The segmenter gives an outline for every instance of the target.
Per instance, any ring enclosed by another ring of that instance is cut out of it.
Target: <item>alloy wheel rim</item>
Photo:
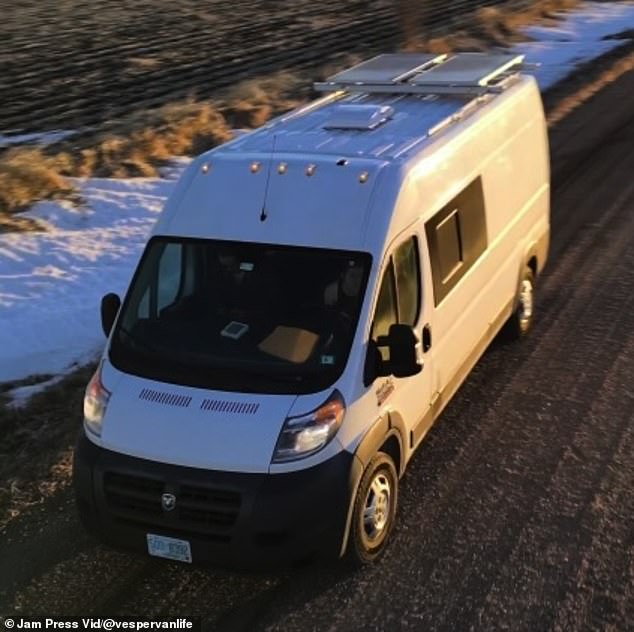
[[[519,313],[519,319],[523,328],[526,328],[530,322],[533,314],[533,286],[530,280],[524,279],[522,283],[519,300],[519,304],[520,308]]]
[[[364,506],[363,517],[363,526],[365,534],[369,541],[373,542],[379,539],[385,531],[388,525],[390,515],[392,496],[392,492],[389,479],[384,473],[380,472],[374,478],[368,489]]]

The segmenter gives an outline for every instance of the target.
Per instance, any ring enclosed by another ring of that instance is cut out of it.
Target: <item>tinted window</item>
[[[363,253],[207,240],[153,238],[147,246],[123,306],[109,353],[113,364],[124,371],[149,378],[200,387],[251,392],[311,393],[326,388],[340,375],[346,363],[364,295],[371,258]]]
[[[378,298],[372,327],[371,338],[376,341],[381,336],[387,336],[391,325],[398,322],[393,271],[391,260],[383,276]],[[388,347],[380,347],[381,353],[385,360],[389,358]]]
[[[414,326],[417,321],[420,303],[420,273],[417,242],[414,236],[398,248],[388,262],[380,287],[371,333],[371,338],[376,342],[380,336],[387,336],[392,324],[402,323]],[[389,351],[387,347],[381,346],[379,350],[384,360],[389,359]]]
[[[418,316],[420,300],[420,274],[417,239],[412,237],[395,251],[393,258],[396,276],[397,288],[399,322],[414,326]]]
[[[177,297],[181,283],[182,273],[182,246],[179,244],[167,244],[164,249],[159,263],[157,285],[157,307],[160,310],[174,303]]]
[[[443,283],[447,283],[451,276],[458,271],[463,262],[463,257],[461,245],[458,218],[458,211],[454,210],[451,214],[436,226],[436,241],[438,248],[438,255],[440,274]]]
[[[175,301],[181,285],[182,271],[182,250],[180,244],[166,244],[161,250],[157,252],[158,262],[156,270],[157,276],[152,283],[148,283],[145,291],[137,307],[137,318],[149,318],[150,314],[167,307]]]
[[[434,291],[434,299],[436,306],[445,298],[484,251],[487,246],[486,223],[484,200],[481,178],[478,178],[428,221],[425,226],[429,249]]]

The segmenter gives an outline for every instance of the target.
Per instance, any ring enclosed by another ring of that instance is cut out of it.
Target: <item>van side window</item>
[[[417,239],[412,237],[400,246],[390,259],[382,280],[371,331],[371,338],[375,341],[381,336],[388,336],[391,325],[399,323],[411,325],[415,325],[418,315],[420,304],[420,274]],[[385,361],[390,357],[387,347],[381,347],[380,351]]]
[[[139,318],[156,318],[162,310],[175,302],[181,288],[182,276],[182,262],[183,256],[181,244],[168,244],[163,248],[158,264],[158,272],[152,280],[139,303],[137,314]]]
[[[394,275],[391,259],[389,264],[385,271],[381,285],[377,302],[371,333],[371,338],[376,341],[378,337],[388,335],[390,326],[398,322]],[[379,348],[384,359],[388,359],[390,354],[386,346]]]
[[[165,245],[159,264],[157,305],[159,313],[164,308],[174,303],[176,299],[181,285],[182,269],[182,249],[181,244],[172,244]]]
[[[451,213],[436,226],[436,237],[438,249],[438,259],[441,279],[443,284],[447,284],[450,280],[452,276],[458,272],[463,264],[463,254],[460,236],[460,231],[458,215],[458,210],[454,209]]]
[[[395,269],[397,290],[399,323],[403,323],[411,326],[415,325],[418,317],[420,302],[420,270],[418,252],[418,246],[416,237],[412,237],[398,248],[393,255],[393,260]]]
[[[487,236],[484,197],[481,177],[478,177],[457,196],[425,223],[425,229],[429,249],[434,291],[434,299],[436,307],[446,297],[487,248]]]

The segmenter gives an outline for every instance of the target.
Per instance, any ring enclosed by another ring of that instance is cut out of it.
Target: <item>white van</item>
[[[549,237],[549,168],[546,125],[536,80],[521,73],[522,56],[471,53],[451,55],[394,54],[378,56],[315,86],[327,96],[196,158],[182,177],[156,225],[123,302],[110,293],[102,301],[102,323],[109,340],[100,364],[86,391],[83,428],[75,455],[74,478],[78,506],[85,526],[108,543],[170,559],[245,567],[291,563],[317,555],[341,556],[358,565],[373,561],[383,552],[395,521],[399,480],[417,446],[502,325],[518,338],[528,332],[533,316],[533,284],[547,260]]]

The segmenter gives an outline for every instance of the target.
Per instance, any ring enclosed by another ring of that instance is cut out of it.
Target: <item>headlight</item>
[[[100,363],[99,367],[91,379],[86,389],[84,401],[84,425],[93,434],[100,436],[102,423],[111,393],[106,390],[101,381],[101,374],[102,364]]]
[[[342,422],[345,412],[345,404],[343,398],[339,392],[335,390],[325,403],[315,410],[302,416],[286,418],[273,455],[273,462],[285,462],[308,456],[318,451],[327,445],[336,433]]]

